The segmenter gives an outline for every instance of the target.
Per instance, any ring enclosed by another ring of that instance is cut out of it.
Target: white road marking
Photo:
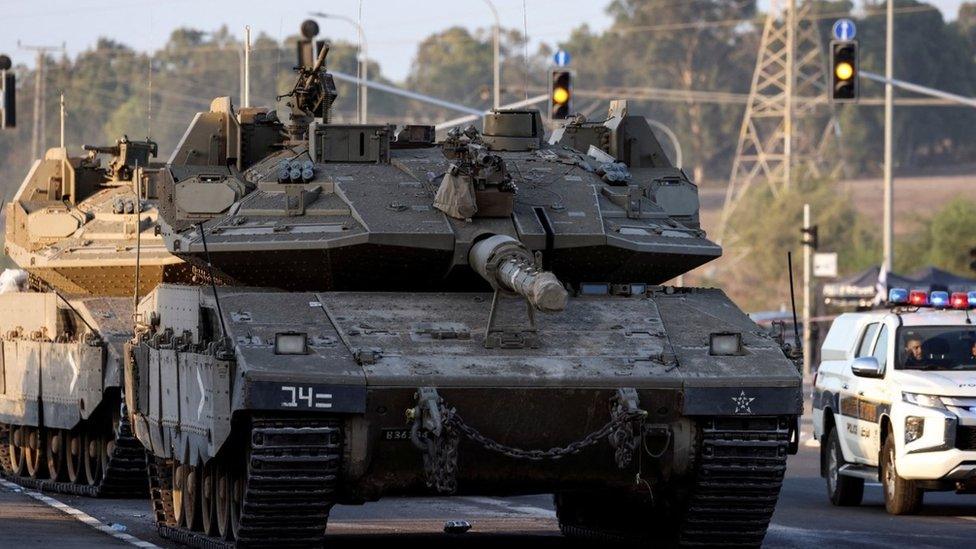
[[[529,505],[519,505],[516,503],[496,498],[486,497],[462,497],[457,499],[469,501],[473,503],[495,507],[508,511],[540,518],[556,518],[556,514],[553,510]]]
[[[0,485],[8,489],[18,491],[30,497],[62,512],[99,531],[136,547],[147,549],[163,549],[152,543],[141,540],[130,534],[114,530],[114,529],[82,511],[53,498],[35,491],[25,489],[14,483],[0,478]]]

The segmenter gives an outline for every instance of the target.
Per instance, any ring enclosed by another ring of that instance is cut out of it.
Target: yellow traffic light
[[[841,62],[836,65],[835,70],[836,77],[840,80],[846,81],[853,77],[854,71],[854,67],[849,63],[845,62]]]
[[[555,68],[550,71],[549,86],[550,84],[550,95],[549,106],[550,120],[565,120],[572,114],[573,102],[573,74],[572,70],[564,68]]]
[[[562,87],[556,87],[553,91],[552,100],[557,104],[562,104],[566,103],[569,99],[569,94],[568,90]]]

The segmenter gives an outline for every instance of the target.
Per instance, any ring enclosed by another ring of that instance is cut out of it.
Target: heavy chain
[[[516,459],[521,459],[534,461],[555,460],[571,455],[577,454],[587,448],[596,444],[621,427],[635,421],[643,420],[647,414],[642,410],[637,410],[625,412],[611,420],[603,426],[580,439],[565,446],[551,448],[547,450],[528,450],[502,444],[482,434],[476,429],[465,423],[463,419],[454,409],[448,409],[442,405],[442,412],[446,424],[452,427],[467,438],[488,450]]]

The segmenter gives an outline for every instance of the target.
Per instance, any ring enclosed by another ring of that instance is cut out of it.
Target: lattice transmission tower
[[[759,52],[717,234],[717,241],[728,242],[728,223],[739,203],[754,184],[764,183],[777,195],[792,184],[793,170],[800,166],[818,174],[823,165],[823,157],[836,124],[827,93],[826,53],[820,36],[812,2],[793,0],[773,0],[764,25]]]

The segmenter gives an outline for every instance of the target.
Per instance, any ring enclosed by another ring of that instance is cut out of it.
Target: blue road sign
[[[854,39],[856,35],[856,25],[851,19],[843,18],[836,21],[833,25],[832,30],[834,38],[839,41],[850,41]]]
[[[555,65],[561,67],[565,67],[569,65],[571,60],[571,56],[567,51],[563,50],[559,50],[554,54],[553,58]]]

